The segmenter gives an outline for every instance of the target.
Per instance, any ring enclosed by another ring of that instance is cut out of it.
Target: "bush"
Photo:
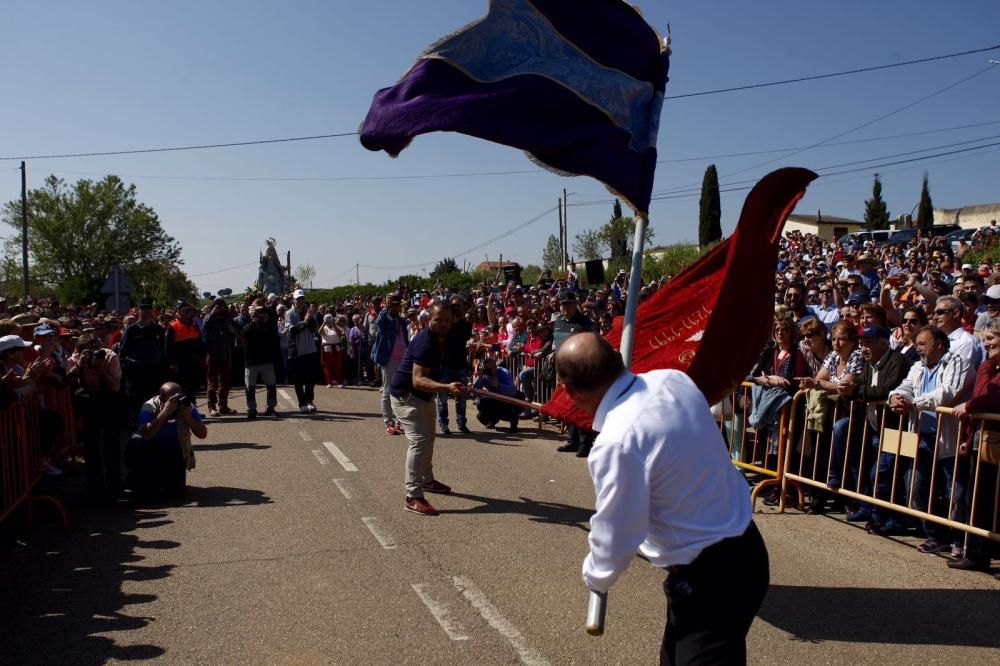
[[[969,263],[975,265],[982,263],[985,259],[990,259],[994,265],[1000,263],[1000,236],[992,233],[984,233],[962,257],[960,264]]]
[[[664,276],[675,276],[693,263],[712,247],[699,248],[698,244],[680,243],[655,249],[645,254],[643,265],[642,274],[644,281],[649,282],[656,280]]]

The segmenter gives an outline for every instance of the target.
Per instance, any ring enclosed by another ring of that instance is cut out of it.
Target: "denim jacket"
[[[399,316],[393,317],[389,315],[388,308],[383,308],[376,320],[376,326],[378,331],[371,349],[371,358],[378,365],[385,366],[388,362],[395,344],[397,334],[407,335],[403,318]],[[405,342],[409,341],[404,337]]]

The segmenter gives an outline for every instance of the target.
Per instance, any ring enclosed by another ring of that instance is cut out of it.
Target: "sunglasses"
[[[918,325],[921,323],[919,319],[911,318],[905,318],[901,321],[903,325]]]
[[[819,290],[820,295],[821,294],[826,293],[832,293],[832,290],[830,289],[823,289]]]
[[[937,315],[942,315],[950,313],[955,311],[955,309],[935,309],[934,314]]]

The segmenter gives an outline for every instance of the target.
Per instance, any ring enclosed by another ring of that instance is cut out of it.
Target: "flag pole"
[[[631,266],[631,272],[627,296],[620,350],[626,369],[631,368],[634,347],[636,315],[638,306],[645,235],[648,225],[648,214],[640,212],[636,216],[635,233]]]

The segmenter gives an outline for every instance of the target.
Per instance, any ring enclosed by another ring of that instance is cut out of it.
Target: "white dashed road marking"
[[[329,464],[328,458],[323,454],[321,450],[312,450],[313,454],[321,465],[325,465]]]
[[[313,440],[310,434],[304,431],[301,431],[298,433],[301,439],[305,442],[309,442],[313,441]]]
[[[514,649],[523,663],[529,666],[548,666],[549,662],[531,648],[524,637],[513,624],[502,615],[498,609],[494,607],[488,599],[468,578],[455,576],[452,580],[454,585],[480,614],[484,620],[506,639]]]
[[[351,500],[353,496],[344,483],[344,479],[334,478],[333,481],[342,494],[346,499]]]
[[[429,595],[428,591],[429,585],[425,583],[416,583],[411,586],[420,599],[428,609],[450,639],[454,641],[461,641],[468,640],[469,636],[465,634],[461,625],[451,617],[451,613],[449,609],[446,605],[435,600]]]
[[[326,441],[322,444],[347,472],[355,472],[359,470],[350,460],[333,442]]]
[[[378,519],[373,517],[363,517],[362,520],[368,529],[383,548],[387,550],[397,549],[396,544],[391,537],[376,529],[375,525],[378,521]]]

